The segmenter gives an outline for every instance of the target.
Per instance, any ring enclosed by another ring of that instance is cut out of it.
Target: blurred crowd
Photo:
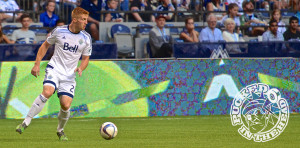
[[[299,39],[300,35],[299,19],[300,17],[300,0],[49,0],[31,1],[27,3],[23,0],[0,0],[0,22],[20,22],[23,26],[19,29],[14,30],[10,39],[5,36],[0,28],[1,43],[17,43],[21,42],[30,43],[36,43],[36,39],[35,35],[29,28],[31,22],[42,22],[44,27],[54,28],[53,27],[66,24],[70,22],[70,15],[73,8],[81,7],[90,12],[88,23],[86,30],[90,33],[94,41],[99,40],[99,28],[100,22],[155,22],[156,24],[149,33],[149,38],[152,51],[158,57],[164,57],[172,54],[171,52],[172,48],[169,44],[174,40],[165,26],[165,22],[184,21],[185,25],[183,30],[178,37],[185,42],[216,42],[220,41],[233,42],[245,42],[244,36],[260,36],[259,41],[287,41],[291,39]],[[203,25],[201,31],[196,31],[194,23],[198,21],[206,22],[204,27]],[[24,5],[31,5],[33,12],[38,12],[38,18],[34,15],[30,15]],[[244,52],[234,47],[226,47],[233,52]],[[183,19],[175,19],[175,14]],[[157,53],[163,49],[163,53]],[[286,17],[284,22],[283,13]]]

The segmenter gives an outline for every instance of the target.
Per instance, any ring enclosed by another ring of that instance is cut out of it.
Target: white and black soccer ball
[[[117,128],[115,124],[111,122],[106,122],[102,124],[100,128],[100,134],[104,139],[109,140],[114,138],[114,136],[115,138],[118,132]]]

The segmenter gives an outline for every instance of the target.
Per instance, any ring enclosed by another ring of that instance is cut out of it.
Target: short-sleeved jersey
[[[55,28],[47,39],[48,44],[55,44],[55,48],[54,53],[48,64],[52,66],[55,70],[64,75],[69,76],[73,75],[76,68],[81,55],[90,56],[92,51],[92,42],[90,34],[83,30],[76,34],[71,32],[68,25],[63,25],[65,26],[60,26]]]

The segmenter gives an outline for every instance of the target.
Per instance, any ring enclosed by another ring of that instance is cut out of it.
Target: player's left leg
[[[64,140],[62,141],[68,140],[68,139],[64,133],[64,131],[63,131],[66,124],[70,116],[70,108],[73,98],[70,98],[72,97],[66,95],[62,95],[61,97],[60,95],[60,102],[61,108],[58,115],[58,121],[59,119],[57,130],[57,134],[60,140]]]
[[[75,91],[76,84],[75,77],[68,77],[62,79],[64,80],[60,81],[60,86],[58,89],[58,94],[60,101],[61,108],[58,115],[58,121],[59,119],[57,130],[57,134],[60,140],[68,140],[68,139],[64,133],[64,128],[70,116],[70,107],[73,100],[73,98]]]

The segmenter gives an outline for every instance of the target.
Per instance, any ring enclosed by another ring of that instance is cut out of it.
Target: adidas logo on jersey
[[[76,45],[73,47],[68,45],[70,44],[65,42],[64,45],[63,50],[67,50],[71,52],[76,53],[78,49],[78,45]]]

